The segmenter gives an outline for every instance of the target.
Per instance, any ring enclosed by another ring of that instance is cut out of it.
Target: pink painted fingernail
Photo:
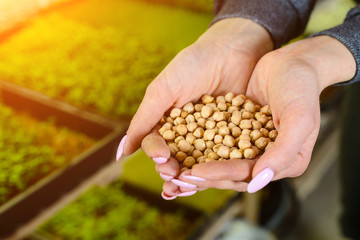
[[[163,157],[155,157],[153,158],[152,158],[155,163],[158,164],[162,164],[166,162],[167,162],[168,159]]]
[[[128,135],[125,135],[120,142],[118,147],[116,157],[116,161],[119,161],[121,156],[122,156],[124,150],[124,146],[126,142],[127,136]]]
[[[174,178],[173,176],[166,174],[161,173],[159,174],[162,179],[166,181],[169,181]]]
[[[187,175],[180,175],[184,178],[190,180],[203,182],[207,180],[206,179],[195,176]]]
[[[256,175],[254,179],[252,179],[248,185],[247,190],[249,193],[253,193],[256,192],[264,187],[273,179],[274,175],[274,171],[269,168],[266,168]]]
[[[162,199],[168,200],[172,200],[176,198],[178,196],[174,195],[176,196],[168,196],[163,192],[162,191],[161,196],[164,198]]]
[[[172,182],[176,185],[180,187],[189,188],[197,188],[197,186],[196,185],[184,182],[177,179],[172,179],[171,182]]]
[[[188,192],[184,192],[177,195],[178,196],[182,197],[194,195],[197,191],[190,191]]]

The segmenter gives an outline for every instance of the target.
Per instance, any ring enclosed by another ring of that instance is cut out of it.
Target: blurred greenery
[[[140,150],[125,160],[124,165],[123,173],[121,177],[122,179],[135,185],[140,186],[153,192],[160,196],[162,190],[162,186],[164,182],[155,170],[155,164],[152,159],[146,156],[144,152]],[[172,200],[180,203],[197,209],[205,213],[210,214],[215,212],[225,205],[224,204],[230,197],[234,196],[235,192],[228,190],[211,189],[207,189],[207,190],[199,192],[192,196],[188,197],[179,197],[174,200]]]
[[[53,121],[38,121],[28,115],[14,112],[12,109],[0,102],[0,184],[0,205],[8,200],[15,195],[24,190],[36,182],[56,169],[66,166],[74,157],[92,145],[94,140],[82,134],[74,132],[66,128],[59,128],[55,126]]]
[[[12,36],[0,45],[0,78],[45,93],[51,97],[63,100],[80,107],[92,110],[102,114],[114,117],[125,115],[131,116],[136,110],[141,100],[147,86],[177,53],[183,48],[195,41],[198,36],[206,29],[211,20],[211,15],[196,13],[164,6],[124,0],[89,0],[75,2],[71,5],[53,12],[44,14],[31,21],[26,27]]]
[[[40,228],[37,233],[44,236],[48,239],[81,240],[102,239],[137,240],[148,240],[169,239],[176,240],[185,239],[188,234],[192,232],[197,225],[198,221],[185,218],[181,212],[174,212],[168,213],[158,211],[155,207],[151,206],[144,201],[137,199],[126,194],[121,189],[121,182],[117,182],[104,187],[94,187],[75,201],[62,210]]]

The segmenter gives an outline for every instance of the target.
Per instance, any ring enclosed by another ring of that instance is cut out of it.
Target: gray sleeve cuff
[[[305,28],[311,11],[316,0],[304,0],[300,1],[292,0],[215,0],[214,8],[215,18],[212,23],[213,24],[218,21],[227,18],[231,18],[238,17],[250,19],[266,28],[269,32],[272,38],[275,48],[277,48],[291,39],[301,34]]]
[[[313,37],[322,35],[326,35],[334,38],[338,40],[346,46],[350,50],[353,55],[356,62],[357,69],[354,77],[350,80],[348,82],[342,83],[340,85],[352,83],[360,81],[360,4],[354,8],[348,13],[344,23],[340,25],[333,28],[316,33],[309,37]]]

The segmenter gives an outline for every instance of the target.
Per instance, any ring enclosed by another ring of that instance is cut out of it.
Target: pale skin
[[[301,175],[307,168],[318,133],[320,124],[319,95],[324,88],[333,84],[350,80],[356,73],[356,63],[350,51],[338,40],[325,36],[316,37],[300,41],[275,50],[269,33],[261,26],[251,20],[233,18],[219,21],[211,27],[192,45],[178,54],[149,86],[144,98],[127,131],[128,137],[124,147],[124,155],[132,154],[141,144],[142,149],[150,158],[163,157],[168,159],[166,163],[156,165],[156,171],[198,186],[194,188],[179,187],[170,181],[164,182],[163,194],[170,197],[181,193],[194,190],[199,191],[209,188],[228,189],[245,192],[249,181],[265,168],[271,168],[275,174],[273,180]],[[272,110],[274,121],[279,134],[272,148],[256,160],[234,160],[204,163],[194,166],[191,170],[179,175],[179,167],[177,161],[170,156],[170,152],[165,142],[159,134],[157,123],[164,113],[173,107],[182,107],[185,103],[198,100],[203,94],[216,95],[223,95],[229,92],[242,93],[262,105],[269,104]],[[207,181],[194,181],[183,178],[183,174],[201,177]]]

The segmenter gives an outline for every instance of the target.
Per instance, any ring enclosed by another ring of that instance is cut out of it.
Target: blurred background
[[[260,237],[247,237],[251,239],[343,239],[337,224],[340,211],[339,195],[341,190],[337,178],[337,148],[328,148],[337,142],[338,131],[335,124],[342,93],[342,88],[331,88],[326,90],[321,98],[322,110],[322,127],[311,165],[304,176],[294,180],[271,185],[258,195],[250,196],[234,192],[211,189],[186,198],[179,198],[170,202],[161,200],[162,180],[154,171],[154,163],[139,151],[122,163],[113,163],[113,152],[108,156],[95,155],[107,147],[114,151],[119,140],[142,98],[147,86],[178,52],[195,41],[207,28],[212,20],[212,0],[0,0],[0,236],[5,238],[58,239],[233,239],[237,231],[258,232]],[[298,40],[318,31],[340,24],[354,3],[349,0],[323,0],[318,1],[305,32]],[[57,190],[57,186],[62,189],[54,200],[46,200],[52,193],[44,189]],[[96,131],[95,125],[107,129],[102,134]],[[15,209],[24,209],[21,214],[14,214]],[[95,160],[99,165],[92,167]],[[14,221],[6,220],[9,215]]]

